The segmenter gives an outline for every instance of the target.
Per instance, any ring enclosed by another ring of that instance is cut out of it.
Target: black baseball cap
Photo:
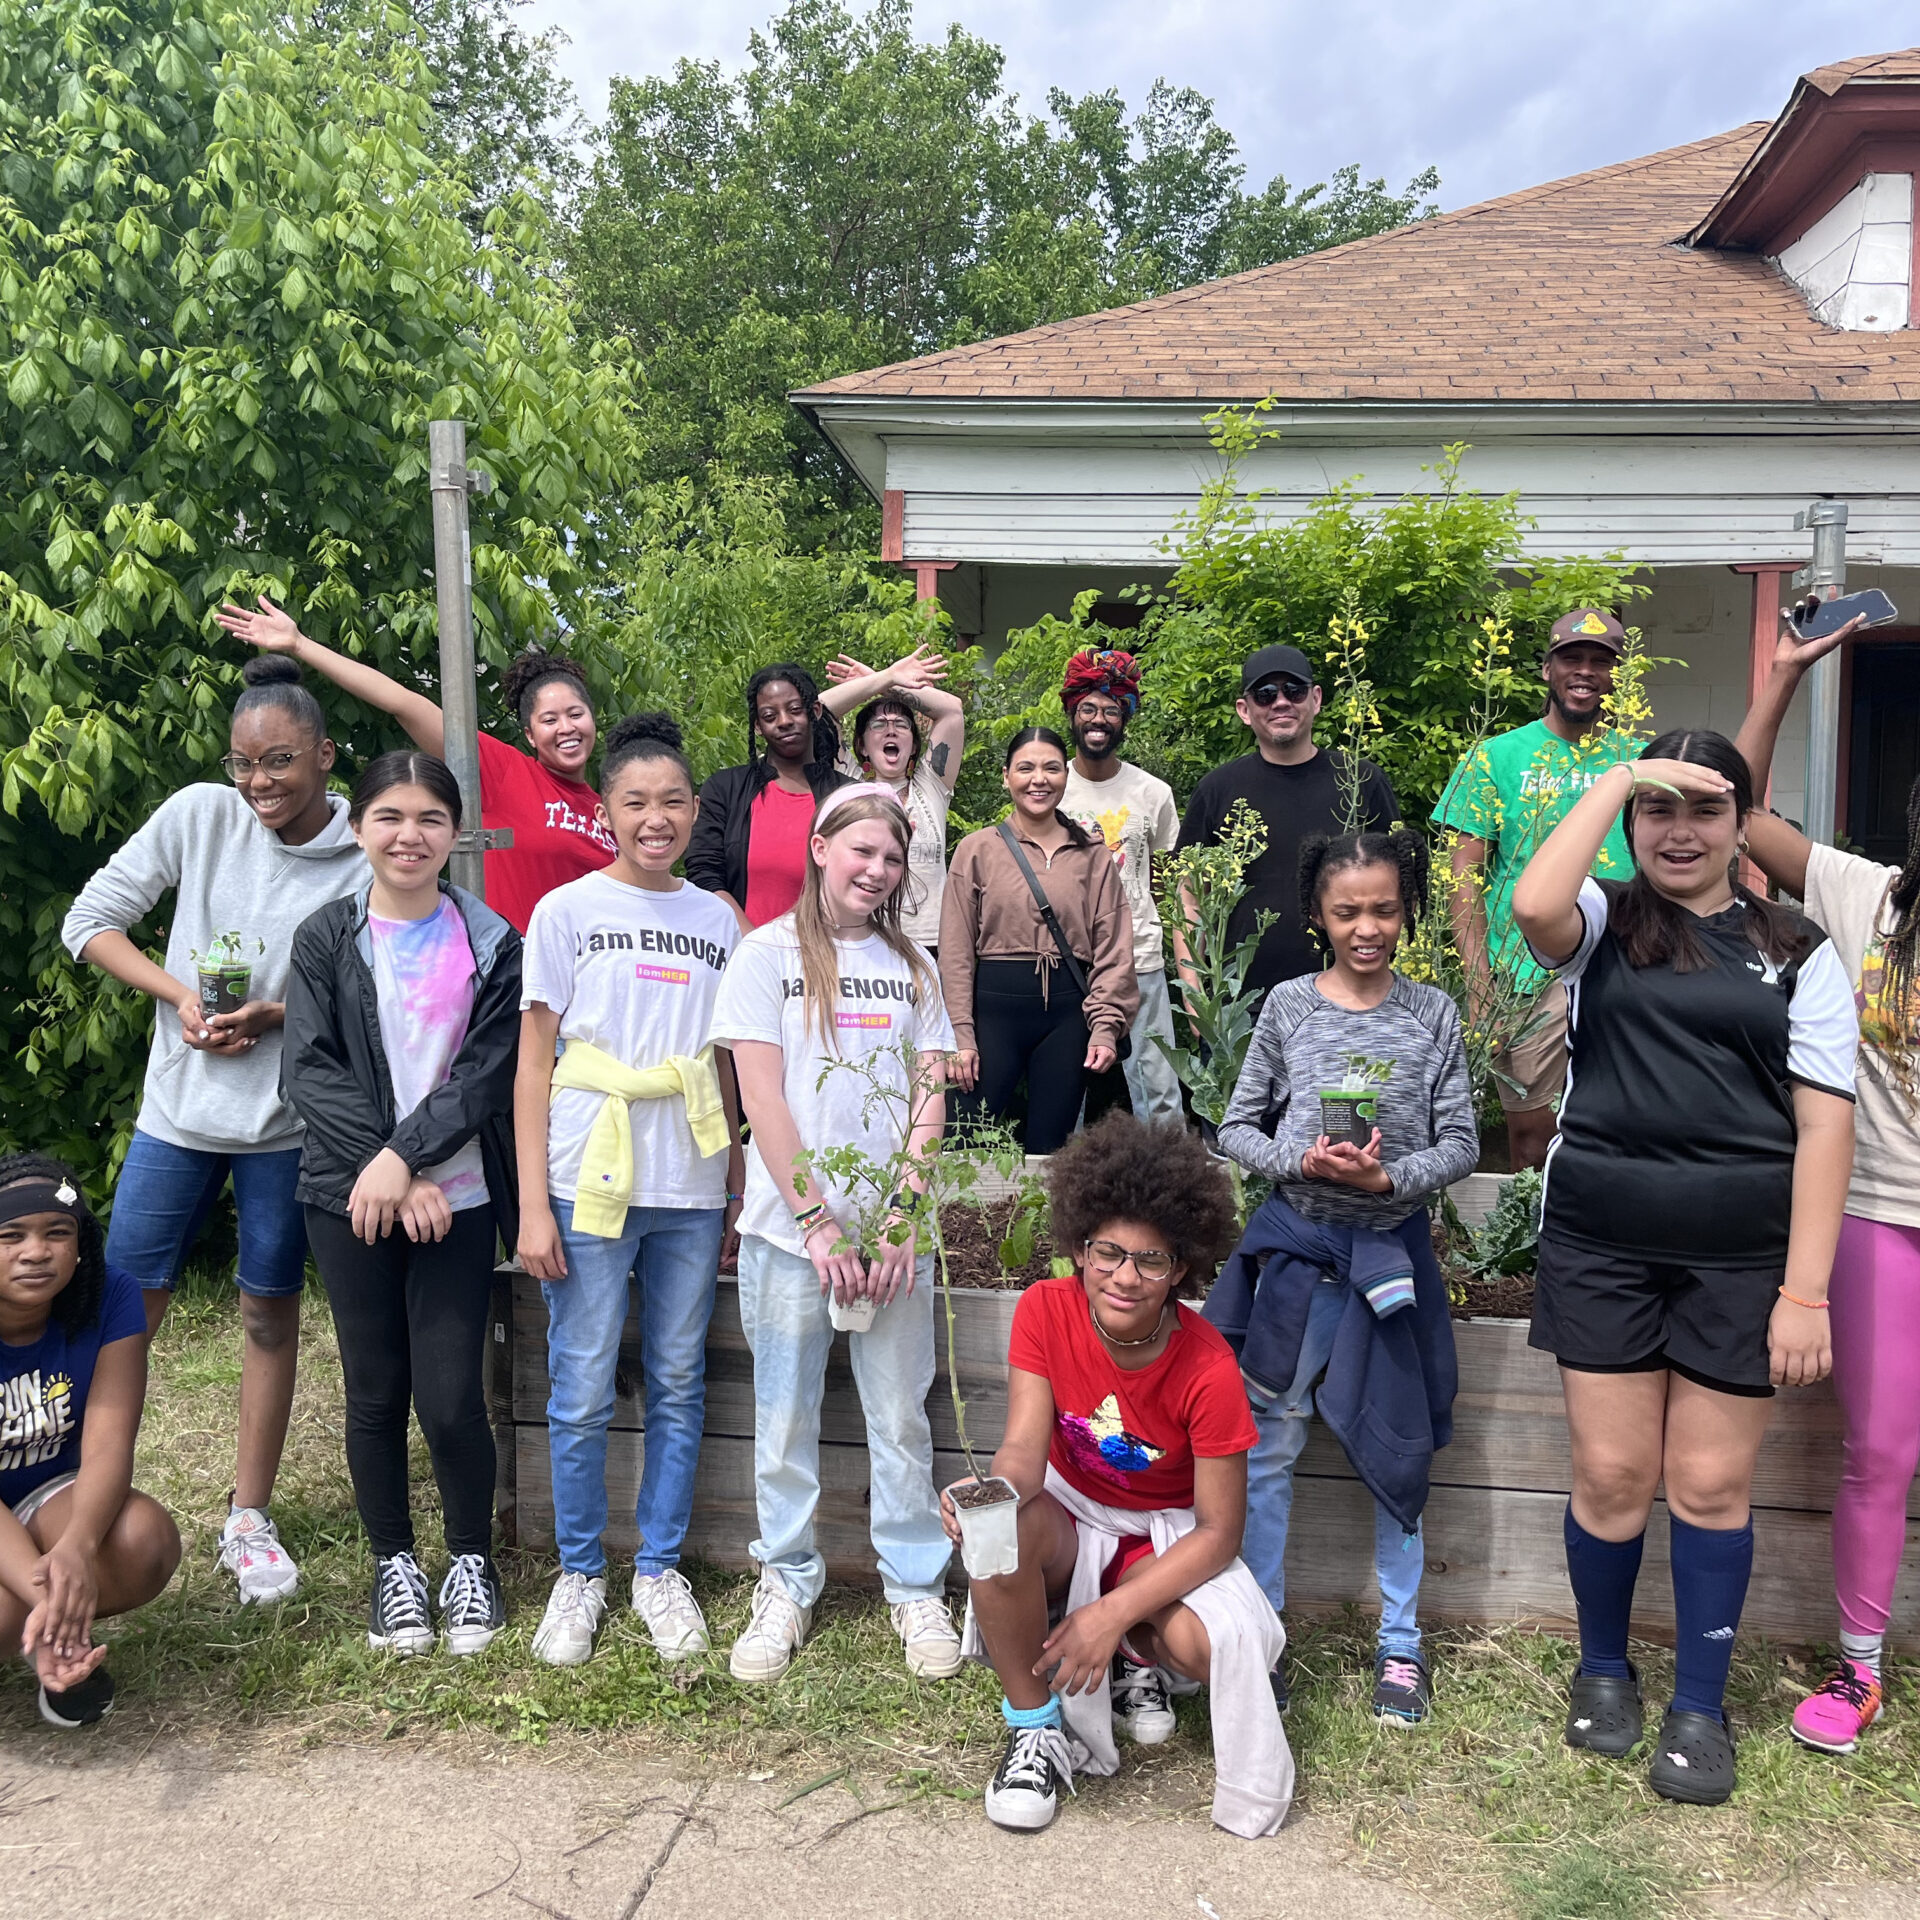
[[[1255,651],[1244,663],[1242,678],[1242,692],[1247,692],[1264,681],[1283,675],[1293,676],[1312,686],[1315,682],[1314,671],[1306,656],[1299,649],[1286,645],[1271,645]]]

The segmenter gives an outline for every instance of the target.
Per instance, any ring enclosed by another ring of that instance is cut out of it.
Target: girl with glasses
[[[1292,1798],[1293,1763],[1266,1681],[1285,1641],[1277,1616],[1238,1557],[1247,1499],[1247,1456],[1256,1435],[1228,1344],[1175,1294],[1206,1277],[1232,1234],[1234,1207],[1225,1172],[1193,1135],[1114,1113],[1061,1147],[1049,1165],[1054,1245],[1075,1252],[1075,1274],[1032,1284],[1018,1301],[1010,1339],[1007,1425],[991,1470],[1019,1495],[1017,1571],[971,1582],[966,1651],[991,1663],[1002,1685],[1008,1744],[984,1796],[993,1823],[1021,1831],[1046,1827],[1076,1774],[1116,1771],[1115,1728],[1140,1745],[1160,1744],[1176,1730],[1171,1695],[1208,1685],[1216,1767],[1215,1823],[1249,1839],[1277,1832]],[[950,1488],[941,1504],[949,1537],[962,1538]]]
[[[298,1575],[268,1513],[293,1399],[307,1235],[295,1195],[302,1127],[281,1093],[282,1029],[292,935],[308,914],[364,885],[369,871],[349,826],[347,803],[327,790],[335,755],[323,712],[289,658],[249,659],[232,716],[224,777],[176,793],[87,881],[68,914],[61,935],[70,953],[151,996],[160,1006],[140,1108],[116,1190],[106,1255],[143,1288],[149,1333],[158,1328],[191,1249],[229,1177],[238,1221],[238,1269],[244,1335],[235,1480],[219,1556],[245,1603],[280,1601],[295,1591]],[[241,1005],[210,1011],[196,957],[229,931],[239,933],[253,961]],[[129,934],[171,890],[174,897],[163,964],[155,964]]]
[[[1416,1613],[1425,1552],[1421,1527],[1432,1450],[1447,1441],[1457,1372],[1445,1285],[1430,1245],[1430,1201],[1477,1164],[1479,1145],[1459,1016],[1450,996],[1392,971],[1398,942],[1426,905],[1425,839],[1402,831],[1309,840],[1300,865],[1300,912],[1332,957],[1326,971],[1281,983],[1268,997],[1218,1136],[1221,1151],[1275,1183],[1208,1302],[1206,1315],[1236,1346],[1259,1437],[1250,1462],[1246,1561],[1276,1609],[1282,1608],[1294,1467],[1317,1409],[1375,1498],[1375,1563],[1382,1603],[1371,1707],[1385,1725],[1410,1725],[1427,1718],[1432,1690]]]

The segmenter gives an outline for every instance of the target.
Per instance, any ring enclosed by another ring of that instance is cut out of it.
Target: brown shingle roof
[[[1816,402],[1920,400],[1920,332],[1842,333],[1815,322],[1801,293],[1756,254],[1686,249],[1675,242],[1713,206],[1768,129],[1756,122],[1722,135],[1508,196],[1413,226],[1164,297],[822,383],[795,397],[805,402],[843,396],[924,398],[1254,400],[1273,392],[1282,401],[1540,401]]]

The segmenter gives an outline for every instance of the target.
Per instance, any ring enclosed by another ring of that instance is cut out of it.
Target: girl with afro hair
[[[1008,1745],[984,1795],[986,1815],[999,1826],[1032,1831],[1047,1825],[1076,1772],[1116,1771],[1115,1728],[1140,1745],[1164,1742],[1176,1728],[1170,1695],[1209,1685],[1216,1766],[1215,1823],[1250,1839],[1277,1832],[1290,1804],[1294,1767],[1266,1680],[1285,1642],[1277,1616],[1238,1557],[1246,1507],[1247,1455],[1257,1436],[1228,1343],[1176,1295],[1209,1277],[1234,1228],[1234,1205],[1225,1171],[1196,1137],[1116,1112],[1067,1142],[1050,1159],[1053,1240],[1075,1271],[1028,1287],[1017,1306],[1010,1337],[1008,1423],[991,1472],[1019,1495],[1017,1571],[971,1581],[967,1651],[992,1663],[1003,1686]],[[962,1539],[953,1499],[963,1482],[941,1500],[949,1537]]]

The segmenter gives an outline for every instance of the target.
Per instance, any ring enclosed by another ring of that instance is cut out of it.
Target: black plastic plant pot
[[[203,1016],[208,1018],[237,1011],[247,1004],[251,983],[251,967],[210,969],[201,968],[198,974],[200,1000]]]
[[[1378,1097],[1374,1090],[1323,1089],[1319,1096],[1321,1115],[1321,1132],[1332,1142],[1347,1142],[1362,1150],[1370,1144],[1376,1121]]]
[[[959,1522],[962,1538],[962,1561],[970,1579],[983,1579],[1011,1574],[1018,1570],[1018,1493],[1011,1483],[996,1475],[982,1480],[964,1480],[947,1489]]]

